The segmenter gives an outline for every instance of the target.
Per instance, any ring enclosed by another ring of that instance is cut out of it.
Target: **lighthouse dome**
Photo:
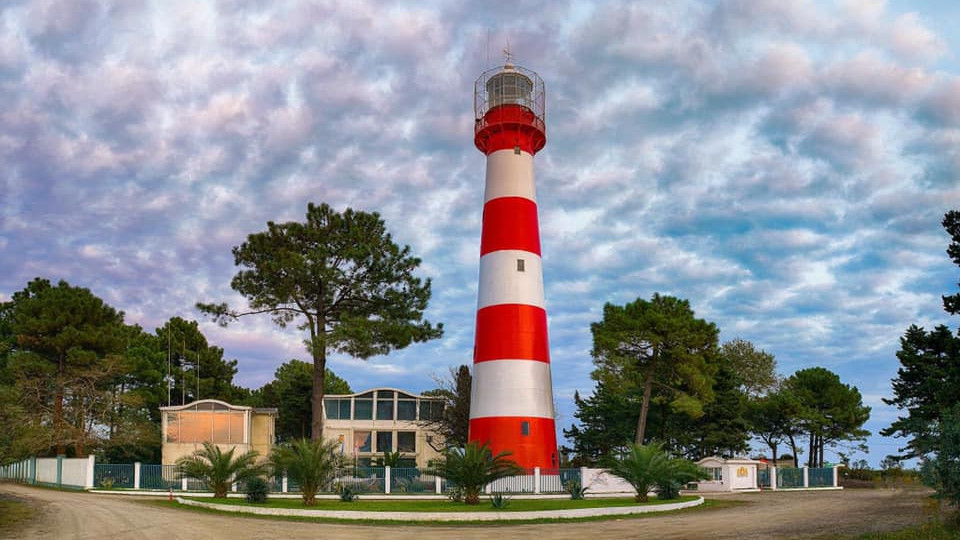
[[[486,87],[490,108],[506,104],[515,104],[531,108],[532,95],[534,83],[528,76],[516,70],[513,65],[507,64],[497,73],[491,76],[486,83]]]

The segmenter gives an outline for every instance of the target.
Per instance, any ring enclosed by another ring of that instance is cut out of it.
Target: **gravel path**
[[[238,540],[252,538],[333,539],[383,538],[424,540],[537,538],[553,540],[582,540],[598,534],[605,538],[694,539],[733,539],[808,538],[836,534],[845,535],[892,530],[931,519],[935,511],[924,490],[857,490],[813,492],[771,492],[715,496],[723,499],[744,501],[742,505],[636,519],[627,518],[598,522],[518,525],[427,526],[423,527],[403,525],[377,526],[279,521],[207,514],[151,506],[120,496],[55,491],[10,484],[0,484],[0,492],[27,500],[38,508],[37,518],[20,530],[11,532],[7,538],[28,539],[80,539],[189,540],[220,539]]]

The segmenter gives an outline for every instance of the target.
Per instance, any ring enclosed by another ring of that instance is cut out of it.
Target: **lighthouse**
[[[485,72],[475,82],[475,146],[487,156],[481,241],[469,434],[469,441],[488,442],[494,454],[507,449],[519,465],[526,468],[556,468],[558,464],[550,361],[541,259],[541,248],[534,176],[534,155],[546,145],[544,82],[535,72],[513,65],[508,55],[505,65]]]

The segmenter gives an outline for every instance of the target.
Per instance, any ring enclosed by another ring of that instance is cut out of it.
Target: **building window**
[[[443,401],[433,400],[420,400],[420,420],[428,421],[432,421],[440,419],[443,413],[444,405]]]
[[[416,421],[416,399],[402,399],[398,398],[397,403],[397,420],[408,421]]]
[[[371,432],[367,431],[354,431],[354,452],[372,452],[371,443]]]
[[[412,431],[401,431],[397,433],[397,451],[402,452],[416,452],[415,444],[416,438],[416,433]]]
[[[714,467],[712,468],[705,468],[706,473],[710,475],[713,481],[722,482],[723,480],[723,467]]]
[[[529,436],[530,432],[530,426],[528,421],[523,421],[521,424],[521,435],[525,436]]]
[[[524,272],[525,270],[525,263],[524,259],[517,259],[517,271],[520,272]]]
[[[373,420],[373,392],[364,394],[355,398],[354,403],[355,410],[354,413],[354,418],[357,420]]]
[[[211,442],[215,444],[225,444],[244,443],[244,426],[246,417],[244,412],[232,410],[219,404],[202,403],[193,408],[167,413],[167,427],[165,435],[166,442],[177,443],[192,443]]]
[[[376,439],[377,445],[376,452],[393,452],[393,433],[389,431],[382,432],[376,432]]]
[[[521,147],[519,146],[515,146],[514,148],[514,152],[516,155],[520,155],[521,153]]]
[[[336,419],[349,420],[350,418],[350,399],[338,399],[332,398],[324,400],[324,408],[327,419],[338,420]]]
[[[377,391],[377,404],[376,419],[392,421],[394,418],[394,391]]]

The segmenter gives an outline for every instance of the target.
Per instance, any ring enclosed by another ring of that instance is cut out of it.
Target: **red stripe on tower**
[[[545,146],[544,83],[536,73],[508,64],[486,72],[476,82],[475,103],[476,118],[475,145],[487,156],[486,179],[482,229],[469,440],[489,443],[494,453],[507,450],[522,467],[556,468],[558,464],[546,312],[544,306],[540,240],[532,156]]]

